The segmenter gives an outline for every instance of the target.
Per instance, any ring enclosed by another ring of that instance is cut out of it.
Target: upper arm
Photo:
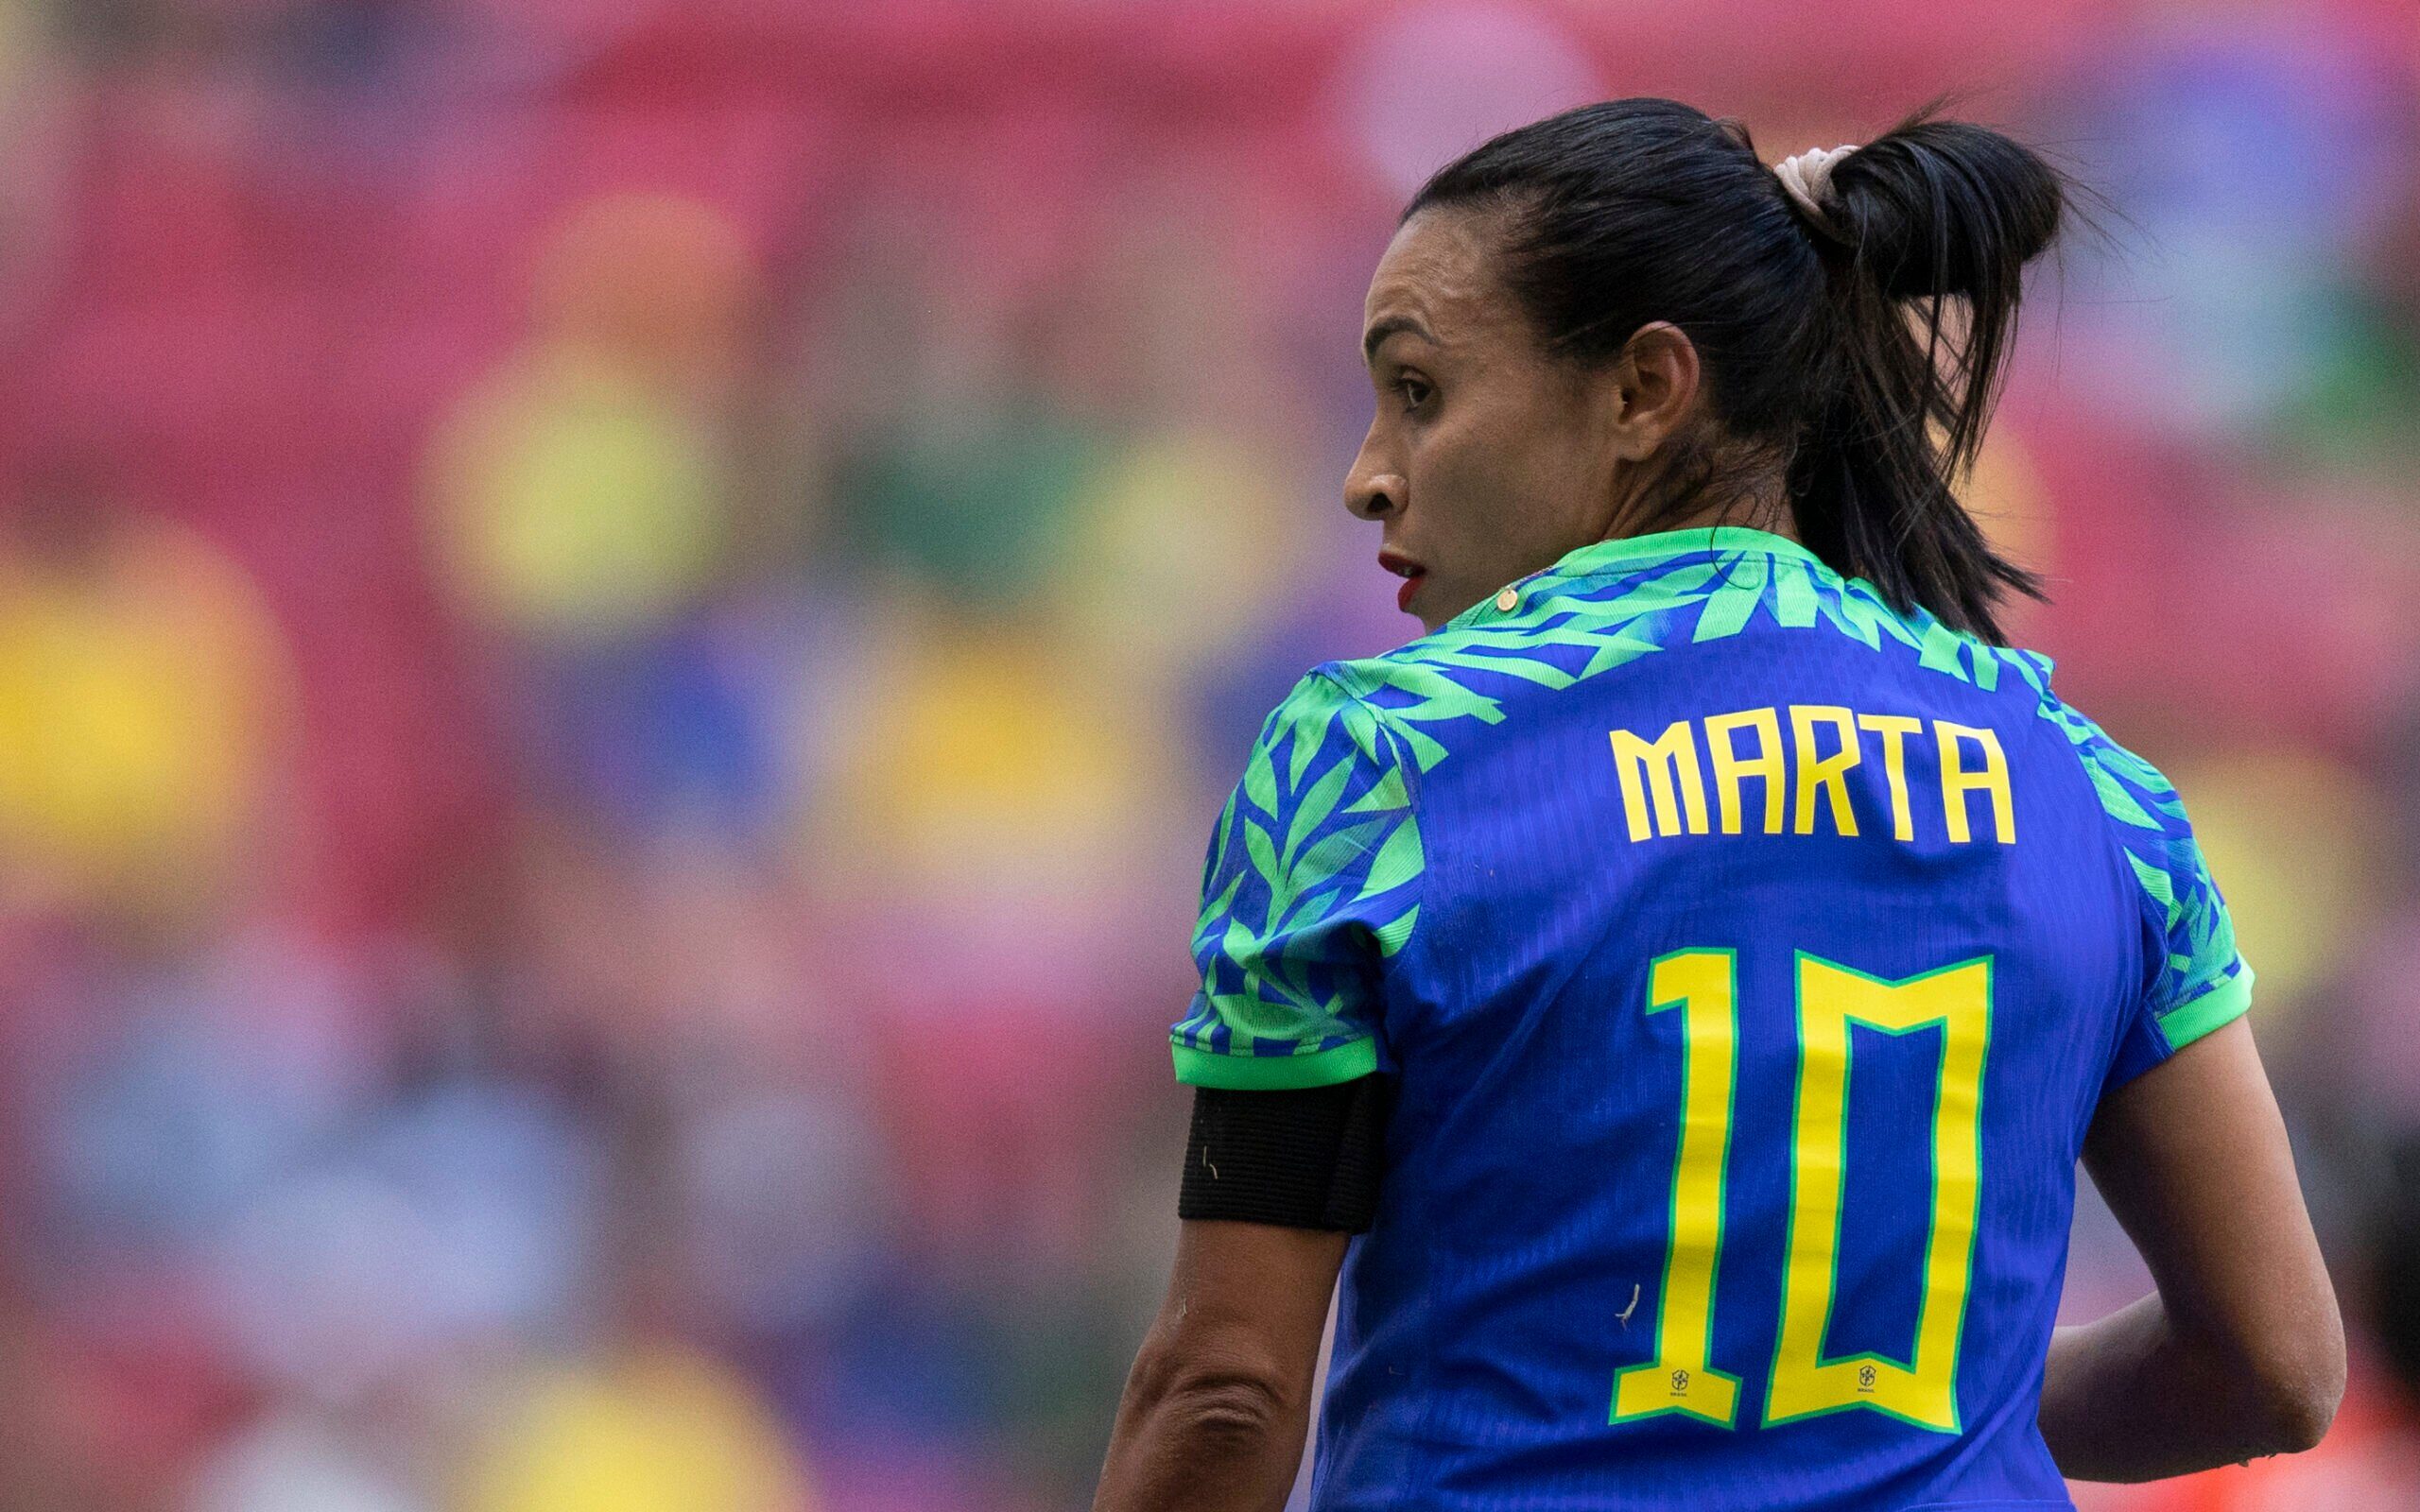
[[[2342,1332],[2332,1291],[2306,1210],[2283,1122],[2247,1022],[2238,1016],[2103,1098],[2087,1138],[2084,1157],[2093,1179],[2145,1258],[2172,1325],[2230,1352],[2263,1373],[2291,1377],[2309,1370],[2342,1375]]]
[[[1193,949],[1201,987],[1171,1035],[1178,1079],[1197,1086],[1250,1090],[1314,1087],[1350,1081],[1379,1069],[1380,974],[1385,961],[1406,943],[1415,921],[1424,851],[1411,806],[1412,764],[1379,713],[1322,672],[1305,677],[1268,720],[1212,837]]]
[[[2065,720],[2138,888],[2142,969],[2084,1146],[2085,1166],[2153,1276],[2167,1326],[2296,1419],[2298,1409],[2341,1390],[2344,1346],[2334,1296],[2304,1202],[2286,1129],[2247,1021],[2255,975],[2238,947],[2233,922],[2176,790],[2157,769],[2071,712]]]
[[[1328,1087],[1367,1078],[1379,1066],[1380,971],[1412,931],[1423,853],[1410,802],[1414,765],[1378,712],[1321,671],[1305,677],[1267,720],[1211,840],[1193,949],[1201,987],[1170,1035],[1179,1080],[1219,1091],[1272,1092]],[[1188,1399],[1290,1413],[1306,1408],[1330,1300],[1350,1236],[1340,1229],[1200,1217],[1184,1221],[1168,1292],[1136,1365],[1135,1384],[1146,1402]],[[1280,1160],[1292,1152],[1246,1142],[1229,1174],[1242,1178],[1255,1157]]]

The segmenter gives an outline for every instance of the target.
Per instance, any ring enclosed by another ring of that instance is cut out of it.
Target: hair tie
[[[1840,162],[1859,148],[1855,145],[1843,145],[1827,149],[1811,148],[1775,164],[1772,170],[1785,192],[1816,229],[1836,241],[1847,240],[1822,208],[1828,194],[1831,174]]]

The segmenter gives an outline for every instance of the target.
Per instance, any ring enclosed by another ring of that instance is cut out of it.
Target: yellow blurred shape
[[[1191,665],[1248,634],[1296,584],[1305,521],[1288,518],[1295,498],[1283,471],[1266,452],[1230,436],[1208,432],[1176,432],[1143,438],[1113,458],[1078,504],[1067,559],[1076,566],[1062,588],[1064,618],[1080,640],[1116,652],[1132,672],[1169,670],[1179,662]]]
[[[81,893],[96,887],[208,888],[210,862],[237,841],[255,811],[289,691],[276,628],[242,570],[198,536],[158,521],[139,520],[106,528],[74,568],[20,558],[0,563],[0,848],[15,885]]]
[[[539,1373],[525,1383],[525,1396],[507,1405],[495,1425],[495,1437],[468,1468],[461,1512],[806,1512],[817,1504],[774,1418],[734,1373],[701,1355],[660,1349],[625,1355],[589,1369],[563,1367]]]
[[[1996,551],[2019,565],[2037,571],[2050,571],[2055,543],[2053,507],[2026,443],[2003,425],[1990,431],[1973,472],[1960,491],[1960,498]]]
[[[1149,799],[1151,746],[1144,723],[1114,694],[1116,667],[1048,655],[1044,647],[1000,627],[915,645],[882,679],[886,696],[870,706],[844,764],[847,784],[834,805],[846,816],[851,845],[912,873],[1024,890],[1041,882],[1095,876],[1101,861],[1131,835],[1141,805]]]
[[[2185,799],[2206,863],[2229,906],[2241,952],[2257,974],[2256,1015],[2272,1020],[2345,966],[2344,954],[2364,927],[2384,879],[2377,874],[2378,857],[2371,841],[2385,805],[2360,774],[2314,752],[2281,750],[2232,753],[2201,761],[2174,779]]]
[[[514,363],[474,391],[440,438],[435,479],[436,545],[443,575],[473,611],[493,625],[544,640],[610,638],[653,626],[689,605],[720,559],[727,520],[722,460],[697,416],[672,396],[626,369],[568,348],[556,348]]]

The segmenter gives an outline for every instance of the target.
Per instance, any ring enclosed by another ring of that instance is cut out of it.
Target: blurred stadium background
[[[2321,1453],[2144,1491],[2079,1491],[2090,1510],[2420,1507],[2420,15],[2407,0],[2206,4],[2083,0],[1093,4],[1078,0],[10,0],[0,13],[0,1507],[16,1512],[1044,1512],[1085,1504],[1118,1382],[1165,1273],[1183,1117],[1162,1035],[1189,991],[1186,942],[1202,843],[1259,717],[1303,667],[1406,634],[1337,488],[1372,403],[1355,355],[1361,288],[1408,189],[1484,133],[1595,95],[1656,92],[1748,118],[1768,156],[1861,137],[1937,91],[2068,156],[2128,217],[2047,283],[1978,497],[2058,593],[2022,632],[2060,660],[2063,690],[2179,778],[2262,975],[2257,1013],[2357,1334],[2353,1394]],[[2147,1284],[2105,1214],[2081,1215],[2068,1301],[2088,1316]]]

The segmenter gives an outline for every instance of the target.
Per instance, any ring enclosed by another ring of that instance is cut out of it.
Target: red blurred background
[[[1201,844],[1261,715],[1305,666],[1408,636],[1338,490],[1371,404],[1356,353],[1361,288],[1410,186],[1486,133],[1593,96],[1661,93],[1748,120],[1768,156],[1868,136],[1936,93],[2064,156],[2115,208],[2044,280],[1976,503],[2057,593],[2020,631],[2061,661],[2062,690],[2178,779],[2262,977],[2257,1014],[2357,1335],[2353,1395],[2317,1454],[2141,1491],[2079,1489],[2084,1507],[2200,1512],[2420,1506],[2420,18],[2408,3],[1552,4],[774,0],[11,0],[0,13],[0,1507],[45,1512],[908,1512],[1083,1506],[1120,1378],[1164,1274],[1183,1114],[1162,1035],[1183,1004]],[[2149,1284],[2113,1224],[2087,1200],[2067,1284],[2073,1316],[2105,1311]]]

